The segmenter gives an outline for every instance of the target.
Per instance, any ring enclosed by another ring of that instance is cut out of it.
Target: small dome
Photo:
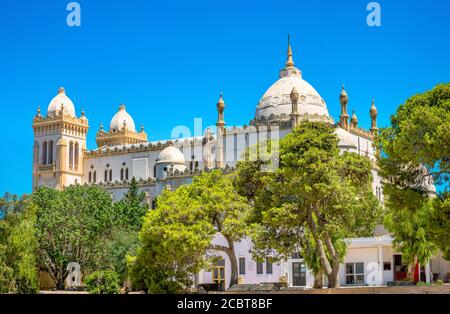
[[[125,125],[126,130],[130,131],[135,132],[135,126],[133,118],[127,113],[124,105],[120,105],[118,112],[114,115],[110,123],[110,131],[121,131]]]
[[[358,122],[358,119],[355,112],[353,112],[351,119],[351,123],[353,126],[357,126]]]
[[[67,97],[65,93],[65,89],[63,87],[59,87],[58,93],[50,102],[48,106],[47,113],[47,115],[51,114],[50,115],[59,113],[61,109],[61,106],[63,106],[63,111],[64,113],[75,117],[75,108],[73,102]]]
[[[166,163],[181,164],[185,165],[185,159],[181,151],[177,148],[173,146],[169,146],[160,152],[160,153],[157,160],[157,163]]]
[[[349,132],[339,127],[338,126],[335,130],[336,135],[337,134],[339,141],[339,147],[346,148],[355,148],[357,147],[356,143],[354,139]]]

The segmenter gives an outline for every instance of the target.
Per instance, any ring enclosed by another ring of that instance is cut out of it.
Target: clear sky
[[[450,1],[398,0],[381,1],[381,27],[369,27],[366,22],[368,0],[337,1],[265,0],[251,1],[235,0],[219,1],[81,0],[81,27],[69,27],[66,23],[68,0],[26,1],[0,0],[0,106],[2,114],[0,129],[2,135],[0,192],[27,193],[31,191],[31,177],[33,134],[31,124],[39,104],[45,114],[49,102],[56,94],[59,86],[63,86],[76,107],[77,115],[84,109],[89,120],[88,149],[95,148],[95,135],[102,121],[106,127],[121,103],[125,104],[137,127],[143,123],[150,140],[169,139],[174,126],[183,125],[193,128],[194,118],[202,117],[204,127],[216,122],[216,103],[219,93],[223,91],[226,104],[225,117],[227,125],[246,125],[254,114],[256,104],[264,92],[278,77],[278,72],[285,62],[287,33],[291,33],[295,64],[302,70],[304,79],[314,86],[326,102],[330,112],[337,121],[339,113],[338,96],[343,82],[349,95],[349,110],[355,109],[362,127],[370,128],[369,110],[371,98],[375,97],[381,127],[389,123],[389,117],[404,100],[414,94],[431,88],[438,83],[450,81]]]

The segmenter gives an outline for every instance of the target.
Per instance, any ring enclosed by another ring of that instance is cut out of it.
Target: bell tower
[[[32,187],[34,191],[37,187],[44,186],[59,189],[72,184],[81,184],[83,179],[83,166],[84,154],[86,150],[86,139],[88,128],[88,121],[83,110],[79,119],[75,114],[75,108],[71,100],[66,96],[64,88],[58,89],[58,93],[51,101],[48,107],[46,116],[42,116],[40,106],[33,120],[34,141],[33,150]]]

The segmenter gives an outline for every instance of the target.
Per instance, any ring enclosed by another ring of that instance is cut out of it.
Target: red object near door
[[[420,271],[419,267],[419,263],[417,262],[414,268],[413,277],[413,281],[417,283],[418,281],[419,283],[419,271]]]

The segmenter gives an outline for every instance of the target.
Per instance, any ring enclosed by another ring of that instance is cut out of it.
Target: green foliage
[[[161,293],[165,291],[169,293],[178,292],[191,283],[190,276],[198,271],[203,265],[203,253],[209,244],[210,234],[214,233],[212,226],[205,220],[199,219],[201,215],[201,208],[199,203],[191,199],[189,195],[190,186],[181,186],[175,191],[164,190],[158,198],[158,208],[149,212],[145,217],[143,227],[140,234],[141,247],[138,251],[137,257],[129,259],[130,277],[134,288],[147,291],[151,293]]]
[[[446,205],[449,193],[444,193],[434,201],[430,201],[430,184],[432,180],[443,187],[444,191],[448,191],[450,144],[450,84],[441,84],[429,91],[412,97],[399,107],[395,115],[391,116],[391,126],[381,130],[377,143],[382,152],[379,156],[380,175],[384,178],[383,183],[386,208],[387,212],[385,222],[387,228],[394,235],[394,244],[404,255],[410,266],[417,260],[423,263],[429,260],[436,251],[436,244],[447,254],[449,245],[450,231],[448,224],[448,209]]]
[[[145,204],[145,192],[139,190],[138,184],[135,178],[133,177],[130,183],[130,187],[129,189],[122,199],[115,204],[116,222],[120,227],[128,230],[132,229],[137,231],[141,229],[143,221],[143,218],[147,212],[149,208],[147,204]]]
[[[123,229],[115,228],[112,235],[111,240],[107,241],[106,245],[107,249],[108,255],[107,263],[112,266],[122,282],[127,279],[128,274],[127,261],[127,255],[136,255],[139,245],[138,232],[133,230],[127,230]]]
[[[380,207],[372,191],[371,163],[368,158],[352,153],[339,154],[338,141],[331,125],[314,122],[304,122],[280,141],[280,167],[274,172],[263,173],[249,161],[243,161],[238,164],[237,177],[241,176],[246,179],[234,179],[239,191],[246,191],[246,182],[252,182],[253,204],[255,208],[252,220],[258,222],[252,225],[252,238],[254,242],[254,255],[259,256],[272,256],[278,259],[288,258],[291,254],[300,250],[304,255],[308,267],[317,273],[321,270],[327,275],[332,286],[337,284],[336,280],[339,264],[344,258],[346,249],[344,238],[370,235],[380,217]]]
[[[3,197],[0,198],[0,219],[1,219],[7,215],[13,213],[18,213],[23,211],[27,200],[29,196],[27,195],[23,195],[23,196],[19,198],[16,194],[13,194],[6,192]]]
[[[423,178],[431,174],[437,184],[445,183],[448,187],[450,168],[450,83],[438,85],[431,90],[414,96],[406,100],[405,104],[402,104],[391,118],[391,126],[386,128],[382,129],[378,142],[384,153],[381,159],[385,175],[391,179],[396,175],[396,182],[402,186],[409,186],[416,181],[420,183]],[[403,173],[390,171],[395,164],[399,167],[407,167]],[[429,171],[426,173],[412,171],[419,165],[423,165]],[[416,179],[409,183],[407,179]]]
[[[113,271],[109,270],[105,270],[101,271],[96,271],[92,273],[85,278],[85,282],[86,286],[88,292],[92,294],[115,294],[119,293],[120,287],[118,274]]]
[[[450,261],[450,198],[450,192],[444,192],[436,196],[436,198],[432,200],[432,206],[431,213],[428,220],[427,231],[430,235],[433,242],[436,244],[443,254],[443,256],[446,260]]]
[[[246,230],[245,217],[249,209],[244,198],[236,193],[229,177],[217,170],[195,177],[191,185],[184,185],[173,191],[165,190],[158,198],[158,205],[156,209],[147,213],[140,235],[141,247],[135,257],[129,257],[130,277],[134,288],[145,290],[151,293],[178,292],[192,284],[192,276],[201,269],[208,266],[209,261],[204,258],[208,250],[220,250],[230,255],[230,260],[234,261],[235,279],[237,283],[237,262],[234,255],[233,242],[242,238]],[[211,247],[211,241],[218,231],[228,240],[228,247],[218,246]]]
[[[69,262],[79,262],[82,272],[88,272],[99,268],[100,263],[105,260],[106,250],[105,241],[110,237],[113,224],[113,206],[111,196],[101,188],[94,186],[84,186],[76,185],[67,187],[62,192],[44,187],[38,189],[33,193],[32,200],[38,207],[36,224],[38,245],[38,263],[41,269],[47,270],[59,289],[63,288],[64,281],[67,274],[66,267]]]
[[[15,293],[35,293],[38,288],[35,250],[36,248],[35,227],[35,220],[36,218],[34,205],[30,201],[23,200],[20,211],[9,211],[5,218],[0,221],[0,293],[14,292]]]

